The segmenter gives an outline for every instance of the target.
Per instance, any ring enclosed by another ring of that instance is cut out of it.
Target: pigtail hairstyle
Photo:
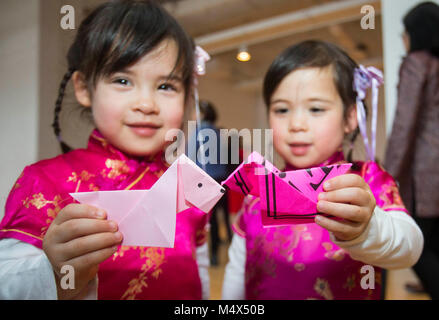
[[[76,37],[67,54],[68,70],[60,84],[58,96],[55,105],[53,128],[63,152],[67,152],[72,149],[63,141],[59,121],[65,91],[68,83],[76,71],[81,72],[91,93],[98,80],[120,71],[134,64],[147,54],[155,49],[160,43],[166,39],[174,40],[178,48],[178,54],[173,72],[180,72],[185,90],[185,97],[187,102],[193,81],[194,55],[194,45],[192,40],[172,16],[154,0],[116,0],[99,5],[80,25]]]
[[[64,76],[59,88],[58,98],[57,99],[55,105],[54,120],[52,126],[54,130],[54,132],[60,144],[63,153],[66,153],[72,150],[71,149],[62,139],[61,136],[61,132],[59,122],[59,115],[61,111],[63,98],[64,98],[66,87],[74,72],[74,70],[70,69],[67,72]]]

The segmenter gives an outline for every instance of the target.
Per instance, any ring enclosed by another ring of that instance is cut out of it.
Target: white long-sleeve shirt
[[[17,299],[57,300],[57,290],[54,273],[51,265],[44,251],[30,244],[12,238],[0,240],[0,300]],[[208,255],[208,246],[207,243],[197,248],[196,252],[196,256],[202,287],[202,299],[208,299],[210,294],[210,287],[208,269],[210,261]],[[97,299],[98,278],[96,276],[84,289],[79,296],[82,299]]]
[[[390,269],[408,268],[414,265],[420,257],[423,247],[424,239],[421,231],[417,224],[407,213],[399,211],[391,211],[385,212],[377,206],[367,227],[359,237],[349,241],[337,241],[331,233],[331,239],[334,243],[348,252],[353,259],[375,266]],[[229,262],[226,267],[222,293],[222,298],[228,300],[245,299],[245,275],[246,253],[246,244],[245,239],[235,234],[229,249]]]

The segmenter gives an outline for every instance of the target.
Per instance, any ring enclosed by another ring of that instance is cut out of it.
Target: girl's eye
[[[275,114],[284,114],[288,112],[290,110],[287,108],[275,108],[274,111]]]
[[[118,84],[125,86],[129,85],[130,83],[130,81],[126,79],[120,78],[116,79],[112,82]]]
[[[325,111],[325,109],[318,107],[311,107],[310,109],[311,113],[317,113],[315,114],[320,113],[321,113]]]
[[[171,91],[178,91],[176,86],[173,85],[168,83],[164,83],[166,84],[161,84],[158,89],[160,90]]]

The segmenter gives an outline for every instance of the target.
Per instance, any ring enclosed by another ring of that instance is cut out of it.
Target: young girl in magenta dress
[[[340,218],[336,220],[318,215],[313,223],[264,228],[261,222],[259,197],[247,196],[234,229],[235,235],[230,248],[223,288],[223,299],[378,299],[381,295],[381,268],[408,268],[418,260],[423,244],[423,238],[419,229],[407,212],[400,198],[397,187],[392,177],[373,161],[355,162],[350,173],[329,180],[324,186],[325,191],[319,195],[318,211]],[[264,99],[267,106],[270,126],[273,130],[273,141],[276,152],[286,161],[286,171],[346,162],[342,149],[344,139],[350,139],[352,144],[358,133],[358,125],[356,104],[358,92],[354,88],[354,73],[358,66],[347,54],[333,44],[317,41],[307,41],[288,48],[275,59],[265,76],[264,85]],[[365,273],[363,265],[374,265],[374,282],[362,287],[361,280]],[[351,151],[346,160],[351,162]]]
[[[165,248],[120,246],[123,236],[118,232],[116,223],[106,219],[105,212],[95,208],[75,203],[68,193],[101,190],[129,190],[150,188],[169,166],[164,159],[165,135],[168,130],[181,127],[185,108],[193,84],[194,48],[192,41],[172,17],[152,1],[117,1],[102,5],[85,19],[68,54],[69,70],[62,81],[56,112],[55,131],[60,139],[58,118],[66,85],[72,79],[77,100],[83,107],[90,108],[96,128],[91,135],[86,149],[76,150],[26,167],[12,189],[7,201],[5,215],[0,226],[1,297],[8,299],[78,299],[83,298],[116,299],[199,299],[208,297],[209,288],[206,234],[207,216],[195,207],[177,214],[175,248]],[[75,290],[60,289],[61,265],[72,265],[75,272]]]

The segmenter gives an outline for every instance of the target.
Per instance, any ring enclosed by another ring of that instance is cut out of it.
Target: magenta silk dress
[[[41,249],[42,241],[49,226],[60,210],[67,205],[74,202],[69,193],[105,190],[149,189],[158,179],[168,167],[160,154],[149,159],[130,158],[112,146],[95,129],[90,138],[87,149],[79,149],[51,159],[41,161],[25,168],[10,192],[5,209],[5,215],[0,225],[0,238],[14,238],[31,244]],[[196,257],[196,248],[206,242],[206,226],[208,219],[206,214],[194,207],[177,214],[176,227],[175,248],[120,246],[115,254],[100,264],[98,275],[98,299],[201,299],[202,292]]]
[[[239,217],[234,226],[235,233],[245,238],[246,242],[245,290],[247,299],[350,299],[379,299],[381,294],[381,269],[375,266],[375,289],[361,289],[360,280],[364,275],[360,271],[364,263],[351,259],[347,252],[332,242],[328,231],[314,223],[265,228],[261,225],[259,197],[248,196],[245,201]],[[356,162],[351,172],[360,175],[369,185],[375,197],[377,205],[384,210],[398,210],[407,212],[402,202],[396,185],[392,177],[377,164],[373,162]],[[338,152],[319,166],[341,163],[345,163],[342,152]],[[288,166],[286,171],[296,169]]]

